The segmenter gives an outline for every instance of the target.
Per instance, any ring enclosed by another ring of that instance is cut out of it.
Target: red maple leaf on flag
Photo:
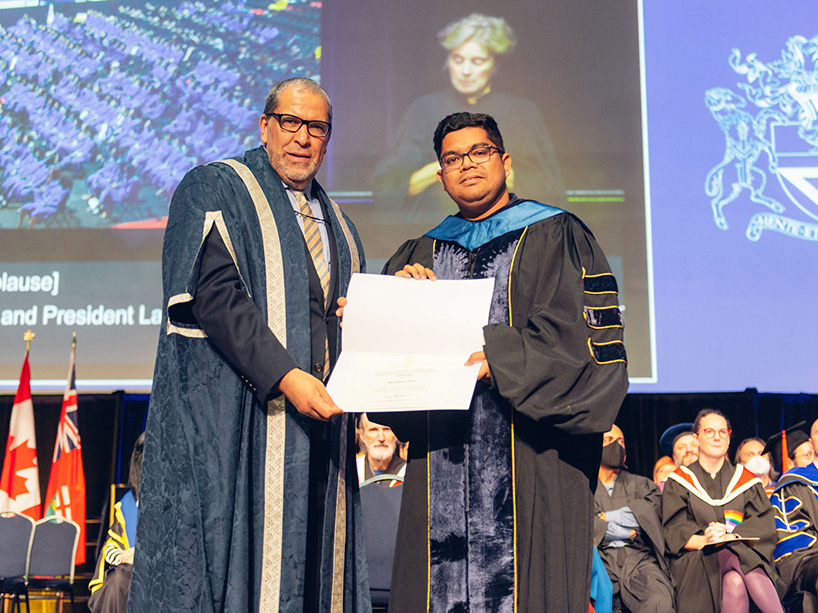
[[[11,436],[9,453],[12,466],[17,466],[22,468],[13,473],[9,493],[10,499],[15,499],[20,495],[28,492],[26,485],[26,477],[20,475],[23,469],[29,468],[37,465],[36,458],[36,450],[29,447],[24,443],[14,447],[14,440]]]

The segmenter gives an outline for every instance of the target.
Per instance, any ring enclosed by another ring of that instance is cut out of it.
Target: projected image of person
[[[514,32],[502,17],[494,17],[476,13],[449,24],[438,33],[438,41],[449,52],[444,65],[450,80],[450,88],[420,97],[411,104],[400,125],[393,148],[375,170],[374,195],[379,211],[394,211],[399,219],[416,223],[435,222],[450,211],[451,201],[437,183],[436,174],[439,167],[429,145],[429,138],[441,116],[459,111],[490,114],[503,126],[504,140],[515,155],[514,169],[508,181],[510,188],[543,202],[559,207],[565,206],[565,190],[557,159],[540,110],[531,100],[496,90],[492,81],[501,69],[501,57],[511,53],[517,43]]]
[[[293,78],[278,83],[270,90],[259,123],[261,145],[237,157],[194,168],[184,176],[171,201],[163,253],[164,318],[161,330],[147,423],[137,543],[129,604],[131,611],[242,611],[279,610],[367,612],[370,608],[357,489],[354,422],[331,398],[323,385],[340,351],[340,325],[334,309],[338,296],[345,294],[351,274],[363,268],[363,251],[354,226],[314,179],[325,155],[332,128],[332,107],[328,95],[315,81]]]

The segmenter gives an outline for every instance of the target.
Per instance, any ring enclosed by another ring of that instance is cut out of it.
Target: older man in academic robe
[[[134,571],[129,606],[131,612],[160,611],[366,611],[370,609],[354,455],[354,424],[335,404],[322,383],[339,353],[339,330],[335,301],[345,292],[351,273],[364,267],[361,246],[352,224],[313,179],[325,152],[332,124],[330,99],[316,82],[295,78],[273,86],[260,121],[262,146],[241,156],[196,168],[187,174],[173,196],[164,243],[163,270],[165,308],[147,425]]]

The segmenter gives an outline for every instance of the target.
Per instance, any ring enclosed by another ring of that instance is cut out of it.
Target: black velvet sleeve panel
[[[623,327],[619,326],[596,328],[589,325],[585,315],[587,308],[616,308],[619,302],[615,291],[595,292],[586,290],[586,278],[607,278],[611,273],[605,256],[588,229],[572,214],[560,214],[529,226],[521,241],[511,277],[511,325],[493,324],[485,327],[486,353],[494,387],[521,413],[570,434],[604,433],[611,427],[628,387],[627,372],[624,358]]]
[[[192,315],[215,346],[230,364],[254,389],[262,402],[278,393],[277,384],[284,375],[298,365],[269,328],[262,315],[247,293],[232,259],[219,233],[212,230],[207,237],[202,259],[197,290],[192,306]]]

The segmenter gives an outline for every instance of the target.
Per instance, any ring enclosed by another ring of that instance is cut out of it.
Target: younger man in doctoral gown
[[[605,257],[589,230],[573,214],[510,194],[505,183],[512,167],[495,120],[485,114],[457,113],[446,117],[438,126],[433,141],[441,166],[437,177],[460,211],[423,236],[405,243],[388,262],[383,272],[409,277],[451,279],[496,278],[484,351],[469,356],[469,363],[481,362],[479,379],[469,411],[373,415],[373,419],[391,426],[400,439],[411,441],[396,550],[402,551],[394,562],[390,608],[399,611],[430,611],[553,612],[587,612],[590,595],[593,495],[599,465],[602,432],[609,431],[627,389],[626,362],[616,284]]]
[[[661,494],[658,487],[649,479],[624,470],[626,456],[624,436],[620,428],[614,424],[611,430],[603,435],[603,445],[598,484],[594,499],[595,512],[594,539],[613,586],[614,594],[631,613],[672,613],[675,609],[675,596],[668,565],[664,557],[664,540],[661,521]]]
[[[180,183],[171,203],[163,251],[163,273],[165,306],[147,425],[134,571],[128,609],[134,613],[196,611],[368,612],[370,608],[354,457],[354,425],[327,394],[322,381],[338,352],[339,327],[334,302],[345,292],[351,273],[362,267],[362,250],[353,226],[315,180],[331,132],[331,106],[327,94],[313,81],[297,77],[275,85],[269,95],[259,122],[262,145],[238,157],[195,168]]]

